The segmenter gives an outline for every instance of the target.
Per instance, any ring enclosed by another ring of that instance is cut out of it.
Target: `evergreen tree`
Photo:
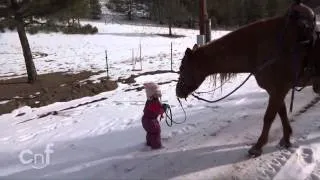
[[[268,16],[271,17],[276,15],[278,10],[278,0],[268,0],[267,3],[266,7]]]
[[[223,27],[230,26],[232,27],[242,25],[253,22],[262,18],[271,17],[282,14],[286,11],[293,0],[207,0],[207,8],[209,17],[212,21],[212,25],[223,26]],[[150,14],[150,18],[155,21],[159,21],[161,23],[168,23],[168,17],[172,17],[171,18],[174,25],[177,18],[181,21],[186,22],[191,22],[198,21],[199,9],[199,0],[174,0],[170,1],[164,0],[135,0],[135,2],[146,3]],[[129,1],[131,0],[109,0],[115,5],[113,9],[120,10],[117,12],[128,12],[128,8],[125,2]],[[316,6],[320,0],[305,0],[304,2],[308,5]],[[190,25],[191,28],[195,26]]]
[[[247,17],[248,21],[247,23],[253,22],[264,17],[266,17],[266,3],[265,1],[257,0],[247,0],[248,2],[246,8],[247,6]]]
[[[89,16],[89,9],[90,11],[89,4],[89,0],[69,0],[73,2],[68,6],[67,7],[52,14],[45,17],[51,21],[56,22],[61,22],[66,23],[70,26],[75,26],[77,23],[77,26],[81,25],[79,24],[80,18],[85,18]]]
[[[98,0],[90,0],[90,18],[93,19],[101,19],[101,15],[102,13],[101,9],[101,5]]]

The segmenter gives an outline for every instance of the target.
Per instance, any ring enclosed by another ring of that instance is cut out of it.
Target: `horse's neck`
[[[280,19],[272,19],[270,20],[262,21],[242,28],[231,33],[202,47],[198,50],[200,54],[202,54],[202,59],[206,65],[204,68],[211,68],[207,70],[210,74],[213,73],[242,73],[251,72],[255,70],[257,63],[258,65],[262,61],[260,57],[266,54],[266,55],[273,52],[277,43],[276,39],[277,34],[281,27],[279,24]]]

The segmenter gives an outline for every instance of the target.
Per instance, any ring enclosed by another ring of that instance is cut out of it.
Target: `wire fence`
[[[57,62],[56,66],[64,62],[66,63],[65,69],[68,69],[68,65],[73,63],[71,59],[85,59],[89,64],[91,59],[95,61],[95,62],[100,59],[105,62],[105,67],[101,67],[101,63],[98,64],[100,70],[105,68],[108,77],[114,71],[121,69],[123,65],[131,66],[131,71],[127,72],[128,75],[136,73],[136,71],[142,71],[146,70],[144,64],[146,60],[151,61],[156,61],[161,59],[165,65],[162,69],[174,71],[174,59],[177,54],[178,50],[178,44],[170,42],[157,45],[145,45],[142,43],[137,43],[136,47],[120,48],[105,48],[105,50],[100,52],[89,52],[77,53],[77,50],[75,50],[75,54],[63,56],[59,54],[55,53],[47,54],[45,52],[43,56],[39,56],[37,51],[33,55],[33,59],[38,61],[51,62]],[[9,60],[12,62],[19,62],[24,63],[23,52],[10,52],[2,51],[0,55],[8,55],[21,56],[21,58],[13,59]],[[65,61],[66,59],[70,59],[70,61]],[[38,68],[41,72],[41,67]],[[159,70],[157,69],[151,69],[154,70]],[[90,65],[87,66],[91,67]],[[55,64],[52,65],[55,66]]]

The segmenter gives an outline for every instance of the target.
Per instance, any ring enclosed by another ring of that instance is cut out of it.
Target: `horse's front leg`
[[[292,129],[288,119],[286,106],[284,100],[281,104],[281,105],[280,109],[278,113],[281,119],[282,124],[283,128],[283,137],[280,142],[280,146],[287,148],[291,147],[290,137],[292,133]]]
[[[270,94],[268,106],[264,117],[263,129],[259,138],[257,142],[248,152],[250,155],[255,156],[260,156],[262,153],[262,147],[267,143],[268,139],[269,132],[272,124],[275,118],[275,117],[279,110],[283,101],[284,97],[285,96],[282,96]]]

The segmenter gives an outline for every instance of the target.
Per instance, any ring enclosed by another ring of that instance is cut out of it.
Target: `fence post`
[[[133,71],[135,68],[135,63],[134,52],[134,48],[132,48],[132,59]]]
[[[107,77],[109,77],[109,71],[108,58],[108,53],[106,49],[105,52],[106,63]]]
[[[173,43],[171,41],[171,71],[173,71]]]
[[[142,72],[142,48],[141,41],[139,46],[140,52],[140,66]]]

